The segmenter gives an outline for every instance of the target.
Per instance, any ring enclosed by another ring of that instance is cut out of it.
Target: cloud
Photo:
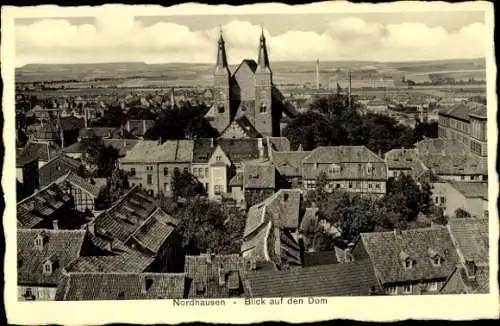
[[[168,22],[159,22],[153,25],[147,26],[114,8],[111,12],[104,10],[95,19],[95,23],[75,25],[64,19],[42,19],[27,25],[16,25],[15,32],[17,65],[28,63],[110,62],[115,61],[172,62],[214,62],[216,53],[216,40],[218,36],[218,26],[205,30],[195,31],[184,25]],[[439,26],[431,26],[421,23],[407,23],[391,24],[369,23],[357,17],[347,17],[329,23],[322,33],[310,31],[290,31],[277,35],[268,30],[263,30],[267,37],[271,60],[353,60],[401,61],[411,60],[469,58],[485,56],[486,34],[485,25],[479,23],[468,25],[455,32],[450,32]],[[246,21],[234,20],[222,26],[230,62],[237,63],[244,58],[256,58],[261,27]]]

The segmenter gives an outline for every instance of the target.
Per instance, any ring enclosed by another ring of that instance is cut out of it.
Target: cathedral
[[[269,61],[265,37],[263,31],[260,37],[257,62],[250,59],[243,60],[232,75],[229,69],[223,36],[221,31],[217,46],[217,57],[213,77],[213,89],[214,103],[205,116],[210,123],[220,134],[222,138],[256,138],[280,135],[280,121],[284,114],[292,117],[295,113],[283,104],[282,95],[273,85],[272,72]]]

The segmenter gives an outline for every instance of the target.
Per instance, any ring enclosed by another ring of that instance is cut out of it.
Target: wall
[[[227,185],[228,181],[227,176],[227,167],[225,166],[210,166],[210,178],[209,189],[208,194],[209,198],[216,198],[220,196],[220,194],[216,194],[216,186],[221,186],[222,188],[222,192],[220,193],[226,193],[227,191]]]
[[[209,168],[208,164],[198,163],[193,163],[191,166],[191,172],[196,178],[204,187],[207,192],[209,190],[208,189],[210,181],[209,172]]]
[[[233,122],[226,130],[221,137],[222,138],[232,138],[237,139],[244,138],[248,138],[244,130],[235,122]]]
[[[445,186],[446,201],[444,213],[450,217],[455,217],[455,213],[456,209],[460,208],[467,211],[473,216],[483,217],[485,213],[485,206],[487,210],[487,201],[481,198],[466,198],[458,191],[449,184],[447,183]]]
[[[56,291],[57,287],[46,287],[32,286],[18,285],[18,301],[27,301],[25,297],[23,296],[26,291],[27,288],[31,289],[31,293],[35,296],[34,300],[39,301],[51,301],[55,300]]]

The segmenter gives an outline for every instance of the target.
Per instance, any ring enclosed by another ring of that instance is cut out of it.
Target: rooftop
[[[488,199],[488,183],[485,181],[471,182],[449,181],[450,185],[462,194],[465,198],[482,198],[486,200]]]
[[[275,168],[271,163],[263,164],[249,164],[244,164],[243,172],[244,188],[261,189],[275,189]]]
[[[187,140],[168,140],[161,144],[157,141],[142,140],[138,142],[134,147],[127,152],[124,158],[119,160],[123,163],[141,163],[164,162],[191,162],[193,159],[193,141]]]

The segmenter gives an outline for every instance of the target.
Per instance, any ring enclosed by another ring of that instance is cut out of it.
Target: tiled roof
[[[44,165],[39,169],[39,182],[41,187],[45,186],[55,181],[62,176],[67,174],[68,172],[79,173],[83,166],[82,162],[76,160],[63,154],[59,154],[59,155],[52,159]]]
[[[412,229],[400,231],[401,235],[396,232],[383,232],[361,233],[361,240],[372,262],[379,279],[383,284],[411,281],[427,280],[431,279],[448,278],[455,268],[458,261],[458,257],[447,229],[444,227],[437,226],[430,228]],[[439,266],[434,266],[430,252],[435,252],[443,260]],[[407,258],[414,262],[414,266],[409,269],[405,269],[404,263]]]
[[[308,156],[303,159],[303,179],[314,179],[318,177],[320,169],[316,169],[315,164],[336,164],[340,171],[334,175],[328,175],[329,179],[347,179],[351,180],[364,179],[378,180],[387,178],[387,169],[385,161],[364,146],[330,146],[326,147],[318,147],[312,151]],[[368,170],[366,164],[372,164],[372,169]]]
[[[143,136],[146,132],[148,130],[153,127],[153,126],[155,122],[154,120],[128,120],[126,125],[129,125],[130,129],[129,131],[134,135],[137,136]]]
[[[132,134],[127,132],[125,129],[112,127],[94,127],[85,129],[81,128],[79,133],[79,137],[84,138],[98,137],[103,138],[111,138],[118,139],[129,138],[123,136],[133,136]]]
[[[216,147],[219,145],[224,152],[234,164],[259,158],[258,139],[218,139],[202,138],[194,140],[193,157],[193,163],[207,163]]]
[[[236,73],[238,69],[240,69],[241,66],[246,65],[248,66],[251,71],[255,73],[257,66],[257,62],[256,64],[255,60],[249,59],[244,59],[240,64],[235,70],[232,75],[234,76]]]
[[[270,146],[271,149],[276,152],[290,152],[290,144],[289,140],[285,137],[266,137],[264,141],[265,141],[265,145]]]
[[[70,116],[66,117],[61,117],[59,120],[59,126],[65,131],[74,130],[78,130],[82,128],[84,128],[85,124],[84,119],[80,118],[77,118],[73,116]]]
[[[176,228],[178,221],[168,214],[159,208],[158,207],[151,215],[130,237],[139,243],[143,247],[153,253],[157,253],[161,247]]]
[[[95,198],[97,198],[99,194],[101,188],[97,186],[92,184],[84,179],[73,172],[68,172],[68,173],[64,175],[55,181],[56,184],[60,185],[64,183],[64,182],[68,182],[74,186],[78,187],[84,191],[88,194]]]
[[[214,298],[229,297],[229,288],[231,287],[235,290],[242,290],[243,286],[243,282],[250,267],[248,260],[236,254],[226,255],[217,255],[203,254],[198,256],[185,256],[185,262],[184,271],[188,280],[189,292],[188,297],[207,297]],[[224,285],[219,284],[219,272],[222,272],[224,277]]]
[[[109,236],[122,242],[126,242],[131,236],[148,218],[157,208],[157,206],[153,198],[152,198],[144,191],[135,186],[109,209],[97,217],[94,222],[96,231],[99,234],[109,234]]]
[[[133,148],[141,140],[133,139],[103,139],[103,144],[106,146],[110,146],[114,148],[118,151],[120,156],[126,155],[126,152]],[[87,139],[83,139],[69,146],[64,148],[62,151],[66,153],[86,153],[90,145]]]
[[[59,139],[60,135],[58,127],[55,121],[51,119],[46,124],[37,126],[36,127],[34,134],[35,139],[42,140],[55,140]]]
[[[57,301],[110,300],[129,300],[152,299],[175,299],[184,297],[185,276],[181,273],[174,274],[162,273],[70,273],[61,284],[57,291],[56,298]]]
[[[477,117],[485,119],[487,118],[487,110],[486,106],[481,104],[481,105],[478,106],[474,108],[472,108],[469,114],[470,116]]]
[[[304,252],[304,260],[303,264],[305,267],[334,264],[338,263],[338,260],[334,249],[329,251]]]
[[[193,158],[193,141],[185,140],[169,140],[160,145],[158,141],[151,141],[140,141],[132,148],[127,152],[124,158],[119,160],[123,163],[143,163],[166,162],[192,162]]]
[[[221,136],[223,139],[225,131],[230,128],[233,123],[238,125],[245,133],[247,137],[252,138],[260,138],[263,136],[255,128],[244,114],[234,120],[232,123],[227,126],[225,130],[221,133],[223,135]]]
[[[309,151],[288,151],[284,152],[272,152],[272,161],[277,170],[282,176],[289,177],[297,177],[302,176],[302,160],[312,152]]]
[[[450,107],[446,110],[440,111],[439,115],[445,115],[464,120],[469,121],[469,114],[471,113],[474,115],[482,117],[486,117],[486,106],[483,104],[471,101],[466,102],[464,101]]]
[[[474,261],[476,265],[488,266],[489,262],[489,247],[488,218],[456,218],[449,220],[448,225],[449,232],[459,254],[459,257],[465,261]]]
[[[53,183],[17,203],[17,218],[18,226],[21,226],[25,228],[33,228],[46,219],[50,219],[54,212],[71,200],[69,196],[63,192],[57,184]]]
[[[23,150],[17,159],[18,163],[23,162],[30,162],[35,158],[40,161],[47,162],[54,157],[58,155],[61,150],[58,146],[48,142],[35,142],[29,141],[25,146]]]
[[[372,288],[379,294],[381,289],[375,276],[373,269],[368,260],[361,260],[345,264],[333,264],[300,268],[291,268],[285,271],[258,271],[248,275],[249,283],[249,295],[252,297],[294,297],[317,296],[362,296],[369,295]]]
[[[459,153],[463,155],[467,154],[469,151],[467,147],[461,143],[456,140],[452,139],[442,138],[425,138],[425,139],[416,143],[415,146],[419,156],[422,156],[430,154],[441,154],[445,155],[449,154],[456,155]]]
[[[419,157],[422,162],[427,168],[432,170],[436,175],[470,175],[487,174],[487,170],[485,166],[481,164],[480,158],[468,153],[464,154],[458,153],[454,155],[449,153],[443,154],[435,154],[419,155]]]
[[[252,164],[244,164],[243,172],[244,176],[244,187],[250,189],[275,189],[275,168],[272,164],[268,163],[264,164]]]
[[[17,271],[18,275],[18,284],[28,285],[51,286],[56,286],[62,273],[64,267],[79,256],[83,245],[85,235],[85,231],[81,230],[55,230],[33,229],[17,229],[17,239],[18,267]],[[44,264],[50,263],[52,267],[52,273],[44,273]],[[35,240],[39,238],[43,246],[39,248],[35,246]]]
[[[418,155],[416,149],[407,149],[401,148],[403,149],[393,149],[389,151],[385,154],[385,158],[389,169],[410,169],[418,159]]]
[[[244,175],[242,171],[238,172],[231,178],[229,182],[229,186],[243,186],[244,182],[243,184]]]
[[[488,183],[485,181],[471,182],[449,181],[450,185],[463,195],[464,197],[469,198],[479,198],[488,199]]]

